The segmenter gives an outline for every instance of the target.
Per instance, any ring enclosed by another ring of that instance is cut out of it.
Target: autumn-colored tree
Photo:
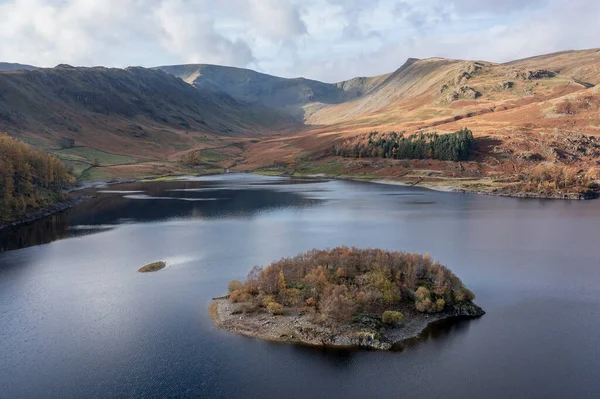
[[[324,267],[319,266],[314,268],[305,276],[304,281],[310,286],[312,296],[318,297],[322,294],[329,283],[327,277],[327,273]]]
[[[241,282],[237,280],[232,280],[228,285],[228,292],[231,293],[237,290],[241,290],[244,288],[244,284]]]
[[[325,321],[344,322],[350,321],[356,310],[356,305],[352,299],[350,298],[348,288],[343,285],[335,285],[326,289],[320,302],[319,310]]]
[[[283,270],[280,270],[278,275],[277,278],[277,284],[278,292],[285,292],[287,287],[285,277],[283,273]]]
[[[277,294],[279,291],[279,279],[281,268],[275,265],[271,265],[266,268],[260,273],[259,280],[259,284],[260,290],[265,292],[269,294]]]
[[[273,314],[290,309],[295,313],[309,312],[317,320],[324,323],[349,323],[358,312],[382,315],[386,311],[397,311],[407,306],[422,312],[434,313],[443,311],[458,303],[473,300],[473,295],[452,272],[429,256],[400,252],[390,252],[377,249],[361,249],[345,247],[339,247],[329,250],[311,250],[295,257],[282,259],[264,268],[254,267],[245,283],[235,281],[230,284],[230,300],[237,304],[250,303],[241,310],[262,309]]]
[[[63,198],[62,189],[72,181],[67,173],[67,169],[59,159],[43,152],[35,150],[27,144],[5,135],[0,135],[0,223],[9,221],[22,215],[28,211],[46,206]]]

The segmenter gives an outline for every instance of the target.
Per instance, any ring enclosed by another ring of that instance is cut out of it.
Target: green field
[[[113,154],[87,147],[73,147],[57,150],[53,150],[51,153],[64,161],[81,162],[86,163],[91,165],[97,157],[100,166],[105,166],[129,164],[133,164],[138,162],[136,158],[121,155]]]
[[[111,178],[112,176],[102,168],[95,167],[91,167],[87,169],[79,176],[79,180],[83,181],[94,180],[103,180]]]
[[[203,149],[199,150],[199,154],[201,162],[210,163],[218,163],[226,160],[231,158],[231,156],[220,152],[216,149]]]
[[[68,167],[72,167],[73,169],[73,175],[77,177],[81,176],[85,171],[87,169],[91,167],[92,166],[88,163],[79,161],[74,161],[70,160],[62,159],[64,164]]]
[[[325,163],[318,163],[314,164],[307,162],[303,163],[296,168],[296,172],[303,175],[316,174],[325,174],[331,176],[338,176],[344,173],[344,164],[336,160],[332,160]]]

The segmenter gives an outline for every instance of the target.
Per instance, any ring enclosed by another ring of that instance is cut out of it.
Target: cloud
[[[306,28],[294,3],[284,0],[151,0],[9,0],[0,3],[0,13],[2,20],[0,27],[0,39],[4,45],[0,47],[0,59],[17,60],[44,66],[52,66],[62,62],[80,65],[98,64],[122,66],[133,64],[151,65],[163,63],[192,62],[220,63],[241,66],[248,66],[254,61],[253,50],[249,45],[263,39],[267,41],[284,42],[307,32]]]
[[[329,81],[338,81],[357,76],[367,76],[394,71],[409,57],[443,56],[452,58],[479,59],[499,62],[553,51],[594,47],[600,30],[597,18],[600,13],[600,3],[596,0],[504,0],[258,0],[0,0],[0,61],[17,62],[43,66],[53,66],[59,63],[114,66],[141,65],[147,66],[184,63],[211,63],[247,67],[282,76],[302,76]]]
[[[307,29],[304,22],[301,18],[299,10],[297,6],[291,2],[278,0],[249,0],[247,5],[254,24],[258,31],[275,40],[289,40],[307,33]]]
[[[548,2],[548,0],[479,0],[454,0],[450,2],[455,6],[456,10],[462,13],[511,13],[520,11],[524,9],[539,9],[544,7]]]
[[[159,34],[159,43],[168,51],[187,63],[220,63],[230,65],[248,65],[254,58],[251,49],[248,44],[241,39],[230,40],[215,30],[214,22],[209,14],[205,12],[189,12],[190,2],[183,0],[173,0],[160,3],[154,12],[154,16],[161,30]],[[208,1],[202,1],[204,7],[209,7]]]

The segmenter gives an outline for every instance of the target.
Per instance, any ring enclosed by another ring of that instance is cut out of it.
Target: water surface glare
[[[90,190],[96,197],[67,212],[28,225],[0,232],[0,367],[0,398],[200,397],[205,398],[404,397],[485,398],[595,398],[600,390],[600,344],[600,248],[598,236],[600,201],[572,202],[515,199],[435,192],[416,188],[342,181],[302,180],[244,175],[225,175],[165,182],[123,184]],[[428,252],[452,269],[477,295],[477,302],[489,313],[479,320],[438,325],[401,352],[334,351],[267,342],[238,336],[214,328],[207,313],[211,298],[225,293],[228,280],[243,279],[250,268],[313,248],[326,248],[342,245]],[[167,260],[168,267],[155,274],[137,274],[138,267],[157,260]]]

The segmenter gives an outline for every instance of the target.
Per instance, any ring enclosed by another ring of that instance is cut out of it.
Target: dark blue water
[[[0,234],[0,335],[0,398],[31,398],[184,397],[221,398],[382,397],[507,398],[597,397],[600,386],[600,347],[597,343],[600,329],[600,202],[538,201],[433,192],[421,189],[338,181],[304,181],[231,174],[192,181],[130,184],[92,190],[98,196],[70,212]],[[339,244],[427,252],[451,268],[478,295],[477,302],[489,313],[481,319],[433,328],[420,342],[400,352],[332,351],[268,342],[237,336],[213,327],[206,311],[212,297],[224,294],[228,280],[242,279],[254,264],[260,265],[313,248],[335,247]],[[169,267],[155,274],[137,274],[137,268],[155,260],[167,260]]]

